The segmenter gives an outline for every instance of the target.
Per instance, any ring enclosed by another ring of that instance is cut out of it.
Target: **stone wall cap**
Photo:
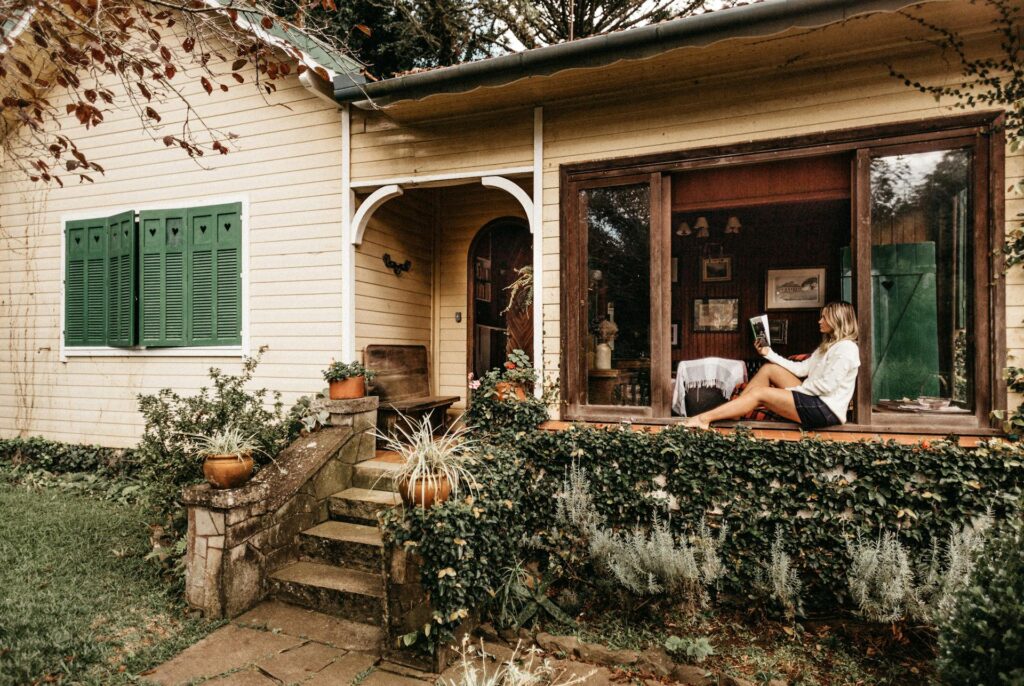
[[[195,506],[221,510],[227,510],[247,506],[265,501],[270,493],[269,483],[252,480],[238,488],[230,489],[217,489],[206,483],[185,487],[182,492],[182,504],[189,506]]]
[[[324,404],[328,412],[332,414],[354,414],[376,410],[379,405],[379,400],[378,396],[366,396],[361,398],[338,400],[327,400]]]
[[[260,512],[275,510],[289,498],[331,458],[335,456],[353,435],[352,427],[326,427],[318,431],[295,440],[278,455],[274,462],[267,465],[243,486],[233,489],[214,489],[208,483],[186,487],[182,493],[182,503],[187,506],[196,506],[226,510],[249,505],[260,504]]]

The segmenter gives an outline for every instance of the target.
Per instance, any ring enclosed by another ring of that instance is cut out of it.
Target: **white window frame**
[[[166,202],[123,205],[64,213],[60,217],[60,245],[59,358],[61,362],[68,362],[69,358],[107,357],[138,358],[241,358],[250,354],[251,346],[249,333],[250,313],[249,283],[250,261],[249,218],[249,196],[244,195],[212,196],[170,204]],[[241,290],[242,309],[241,345],[225,346],[191,346],[151,348],[144,346],[121,347],[105,346],[69,346],[65,345],[66,230],[67,222],[111,216],[132,210],[138,218],[139,212],[153,210],[183,209],[240,202],[242,231]]]

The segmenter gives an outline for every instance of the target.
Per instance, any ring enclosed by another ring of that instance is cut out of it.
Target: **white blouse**
[[[823,353],[818,348],[807,360],[795,361],[787,359],[770,350],[765,356],[767,360],[784,368],[803,380],[803,384],[791,388],[790,390],[818,397],[829,407],[841,423],[845,423],[849,405],[853,396],[860,362],[859,348],[856,342],[849,340],[844,340],[835,344]]]

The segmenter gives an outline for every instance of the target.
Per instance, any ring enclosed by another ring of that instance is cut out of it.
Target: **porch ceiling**
[[[704,83],[771,79],[784,68],[789,74],[834,68],[839,64],[871,63],[884,66],[899,56],[919,52],[932,35],[909,16],[918,17],[970,37],[991,37],[995,14],[990,7],[958,0],[933,0],[921,3],[909,3],[901,9],[860,14],[821,26],[791,28],[768,35],[718,38],[713,34],[705,44],[695,39],[692,44],[636,59],[622,59],[605,65],[597,58],[578,66],[529,75],[525,67],[516,71],[526,75],[490,85],[467,84],[462,91],[457,84],[445,86],[448,92],[431,92],[431,88],[397,88],[392,95],[378,97],[373,104],[397,121],[407,123],[594,97],[617,97],[642,98],[645,88],[694,88],[695,97]]]

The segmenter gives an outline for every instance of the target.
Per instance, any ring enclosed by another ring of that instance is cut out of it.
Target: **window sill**
[[[87,346],[65,347],[62,351],[62,360],[74,357],[151,357],[155,358],[210,357],[241,358],[245,353],[242,345],[234,346],[208,346],[169,348],[152,348],[140,347],[122,348],[103,346]]]

